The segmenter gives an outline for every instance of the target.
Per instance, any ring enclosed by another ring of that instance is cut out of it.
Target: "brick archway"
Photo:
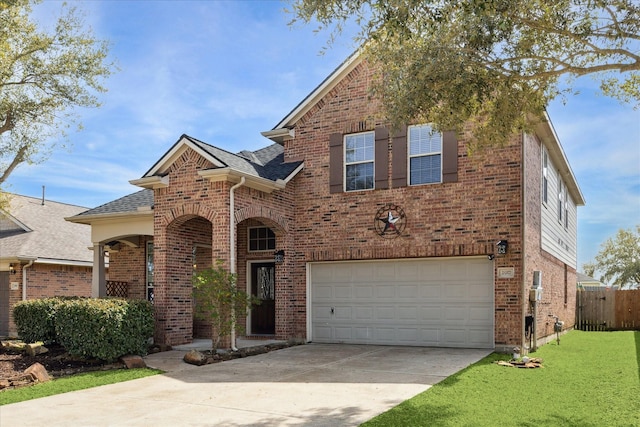
[[[191,203],[189,204],[183,204],[175,207],[165,212],[160,218],[160,223],[162,227],[175,226],[195,217],[201,217],[208,220],[209,222],[214,223],[219,212],[214,210],[207,206],[195,203]]]
[[[282,215],[272,209],[259,205],[251,205],[251,206],[235,211],[235,223],[238,224],[245,220],[253,218],[265,218],[277,224],[285,233],[289,233],[289,221]]]

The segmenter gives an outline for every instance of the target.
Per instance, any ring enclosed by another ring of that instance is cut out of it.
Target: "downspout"
[[[235,204],[234,193],[236,189],[244,185],[246,177],[242,176],[239,183],[236,184],[230,188],[230,272],[235,275],[236,271],[236,253],[235,236],[236,232],[234,212],[235,210]],[[233,324],[231,334],[231,348],[233,351],[237,351],[236,342],[236,335],[235,326]]]
[[[522,256],[522,283],[521,294],[523,299],[524,299],[522,307],[523,312],[521,317],[520,340],[521,354],[523,355],[536,350],[534,345],[534,349],[529,348],[526,352],[525,349],[527,345],[525,335],[525,321],[527,310],[527,306],[530,304],[527,290],[527,258],[526,254],[527,248],[527,243],[526,239],[527,233],[527,216],[528,212],[526,200],[527,193],[526,184],[527,180],[526,155],[526,148],[527,135],[523,130],[522,135],[522,156],[521,160],[522,164],[522,176],[521,180],[523,184],[522,187],[521,194],[522,214],[523,222],[521,238]],[[535,335],[533,341],[535,343]],[[535,324],[535,317],[534,319],[534,326]]]
[[[22,300],[25,301],[27,300],[27,290],[26,288],[27,284],[27,280],[26,269],[32,266],[34,262],[34,260],[30,260],[29,263],[22,267],[22,282],[23,280],[22,287]]]

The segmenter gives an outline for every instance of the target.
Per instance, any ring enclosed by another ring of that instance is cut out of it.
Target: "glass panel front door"
[[[261,304],[254,307],[251,311],[251,333],[261,335],[271,335],[275,334],[275,263],[271,262],[265,263],[251,263],[251,293],[261,300]]]

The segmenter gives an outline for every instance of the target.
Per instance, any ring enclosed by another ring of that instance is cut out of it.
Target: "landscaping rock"
[[[36,343],[26,344],[24,348],[25,352],[30,356],[35,356],[39,354],[43,354],[48,352],[48,349],[44,346],[42,342],[38,342]]]
[[[128,355],[120,358],[120,359],[127,369],[144,368],[148,367],[147,366],[143,359],[140,356],[136,355]]]
[[[39,363],[35,363],[29,367],[25,370],[25,374],[31,375],[36,382],[46,382],[51,379],[47,371],[44,366]]]
[[[191,350],[183,357],[183,361],[190,364],[200,366],[207,364],[207,356],[203,353],[199,351],[195,350]]]

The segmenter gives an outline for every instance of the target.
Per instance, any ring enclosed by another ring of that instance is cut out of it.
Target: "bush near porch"
[[[58,343],[72,355],[87,358],[94,358],[106,361],[113,361],[124,355],[131,354],[146,355],[149,338],[153,335],[154,321],[152,304],[143,300],[128,300],[116,298],[99,299],[89,298],[49,298],[47,299],[23,301],[15,305],[14,316],[20,338],[27,342],[41,341]]]
[[[560,344],[553,341],[541,347],[529,356],[543,359],[543,369],[522,369],[500,366],[494,362],[510,359],[507,355],[493,354],[364,424],[365,427],[422,425],[443,426],[640,426],[640,331],[598,332],[571,331],[561,337]]]

